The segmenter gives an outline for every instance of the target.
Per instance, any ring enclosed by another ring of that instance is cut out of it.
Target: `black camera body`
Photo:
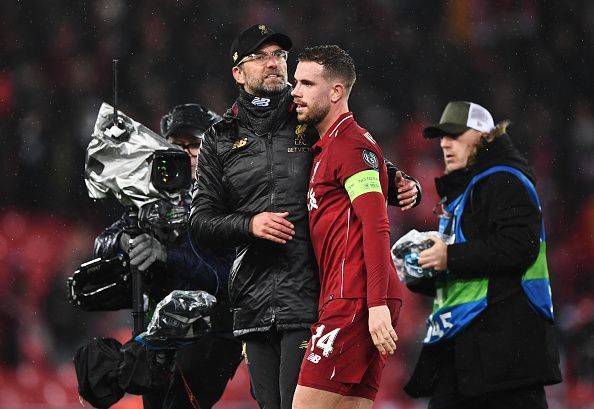
[[[85,311],[112,311],[132,308],[132,288],[129,262],[123,255],[108,259],[97,258],[82,264],[79,269],[75,271],[73,275],[67,279],[68,299],[70,303]]]

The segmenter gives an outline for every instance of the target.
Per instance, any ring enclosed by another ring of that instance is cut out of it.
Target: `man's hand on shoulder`
[[[378,306],[370,307],[368,311],[369,315],[369,330],[374,344],[383,356],[387,353],[393,354],[397,347],[396,344],[398,337],[392,325],[390,311],[386,305],[382,305]]]
[[[389,206],[399,206],[403,212],[419,205],[422,197],[422,188],[420,183],[414,178],[401,171],[392,163],[388,160],[385,161],[388,174],[388,184],[387,201]]]
[[[409,179],[405,178],[402,171],[397,171],[395,177],[395,181],[398,191],[398,204],[402,211],[405,211],[410,209],[416,205],[419,192],[417,185],[414,181]]]
[[[289,222],[286,218],[290,214],[287,212],[276,213],[274,212],[264,212],[254,215],[250,221],[249,229],[252,235],[257,238],[268,240],[281,244],[285,244],[287,240],[291,240],[295,233],[293,224]]]

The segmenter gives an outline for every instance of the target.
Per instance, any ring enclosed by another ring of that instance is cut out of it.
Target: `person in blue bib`
[[[480,105],[464,101],[454,101],[447,104],[438,123],[423,129],[424,138],[439,138],[445,164],[444,176],[436,178],[436,188],[441,200],[438,204],[440,237],[433,237],[434,245],[420,253],[419,264],[424,270],[437,272],[408,286],[410,290],[434,297],[433,309],[427,320],[427,332],[418,362],[405,391],[413,397],[430,397],[429,409],[466,408],[548,408],[543,386],[561,382],[558,349],[554,333],[554,316],[546,257],[546,237],[540,204],[535,187],[535,180],[527,161],[514,146],[506,131],[510,121],[495,124],[490,113]]]

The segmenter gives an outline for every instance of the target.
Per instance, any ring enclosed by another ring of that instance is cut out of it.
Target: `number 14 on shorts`
[[[314,363],[318,363],[322,357],[315,353],[315,348],[318,348],[322,350],[322,356],[327,357],[332,353],[333,349],[333,345],[334,341],[340,330],[340,328],[337,328],[324,334],[325,325],[321,325],[316,329],[316,333],[312,336],[311,343],[311,352],[306,359]]]

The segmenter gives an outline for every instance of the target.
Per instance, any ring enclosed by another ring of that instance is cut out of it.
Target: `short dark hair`
[[[313,47],[307,48],[298,55],[298,62],[315,62],[323,66],[325,72],[327,77],[338,78],[343,81],[348,94],[351,90],[356,80],[356,72],[353,58],[345,51],[336,45],[322,45]]]

